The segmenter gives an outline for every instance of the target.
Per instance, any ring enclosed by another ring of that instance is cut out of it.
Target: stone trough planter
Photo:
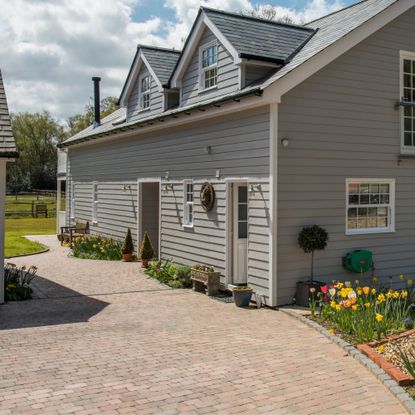
[[[193,285],[193,290],[197,292],[204,292],[206,289],[206,295],[211,296],[218,294],[220,281],[220,272],[208,272],[192,268],[190,274]]]
[[[415,385],[415,379],[397,367],[389,361],[381,354],[376,351],[375,348],[395,340],[401,339],[408,336],[415,334],[415,328],[398,335],[365,344],[357,345],[358,350],[364,354],[381,368],[393,379],[401,386],[406,386]]]

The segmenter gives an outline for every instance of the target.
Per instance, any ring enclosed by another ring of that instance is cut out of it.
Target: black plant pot
[[[249,306],[252,294],[252,290],[233,290],[233,294],[235,305],[238,307],[247,307]]]
[[[297,283],[295,299],[296,299],[296,305],[304,307],[309,307],[309,298],[311,298],[311,294],[310,289],[315,288],[314,296],[317,300],[318,293],[322,290],[319,288],[327,284],[319,281],[302,281]]]

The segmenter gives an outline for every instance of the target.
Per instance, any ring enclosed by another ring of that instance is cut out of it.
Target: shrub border
[[[279,308],[279,310],[313,328],[326,337],[331,341],[341,347],[347,354],[355,359],[362,365],[368,368],[403,405],[406,408],[410,415],[415,415],[415,401],[407,392],[380,367],[355,347],[338,336],[331,334],[322,326],[316,322],[309,319],[291,309],[283,308]]]

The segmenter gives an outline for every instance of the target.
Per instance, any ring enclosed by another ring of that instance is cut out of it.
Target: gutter
[[[150,117],[140,122],[140,121],[122,127],[116,128],[100,133],[93,134],[70,141],[58,144],[57,148],[63,148],[102,137],[112,135],[116,133],[138,129],[148,125],[152,125],[156,122],[163,122],[171,118],[177,118],[180,114],[190,115],[192,111],[205,111],[206,108],[211,107],[219,107],[224,103],[232,101],[239,102],[241,98],[253,96],[261,97],[264,91],[259,87],[248,91],[239,93],[231,96],[227,96],[204,104],[202,103],[194,106],[176,110],[172,110],[169,114],[161,114]]]

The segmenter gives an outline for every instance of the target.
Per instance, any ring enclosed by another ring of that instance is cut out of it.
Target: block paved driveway
[[[232,304],[226,304],[188,290],[171,290],[138,273],[138,264],[133,264],[80,260],[68,257],[68,250],[58,247],[53,237],[35,237],[52,246],[50,253],[12,260],[18,264],[38,265],[40,278],[36,282],[36,300],[0,306],[0,414],[195,414],[406,414],[404,408],[374,376],[330,341],[302,323],[280,312],[267,309],[238,309]]]

